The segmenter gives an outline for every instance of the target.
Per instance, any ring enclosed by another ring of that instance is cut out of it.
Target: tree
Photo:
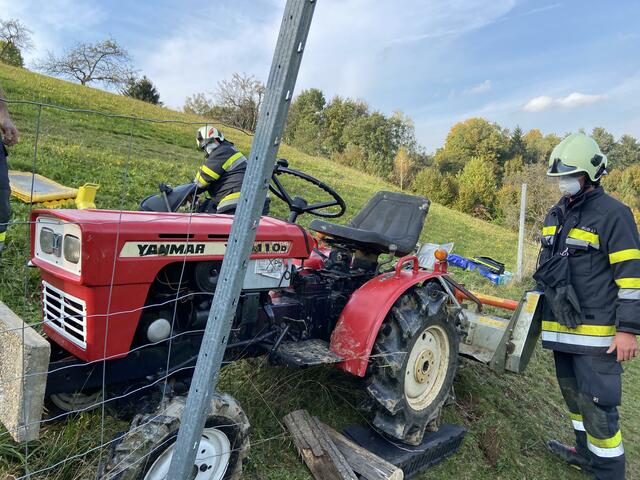
[[[456,201],[456,206],[459,210],[487,220],[492,218],[495,206],[496,190],[497,181],[495,171],[495,167],[492,161],[479,156],[475,156],[467,163],[462,171],[458,175],[458,197]]]
[[[526,147],[526,153],[524,157],[525,163],[539,163],[547,165],[549,156],[551,152],[560,141],[560,137],[554,134],[543,135],[539,129],[532,129],[523,136]]]
[[[605,155],[609,156],[614,148],[616,142],[614,136],[601,127],[597,127],[592,130],[591,137],[597,142],[601,150]]]
[[[197,93],[193,95],[186,98],[185,103],[183,107],[183,112],[204,116],[213,117],[212,113],[214,109],[214,105],[213,100],[209,98],[206,94],[202,93]]]
[[[94,44],[78,43],[59,57],[48,51],[47,58],[40,61],[37,68],[45,73],[77,80],[83,85],[94,82],[110,85],[124,85],[134,74],[130,57],[127,51],[111,38]]]
[[[491,123],[482,118],[470,118],[453,126],[447,136],[444,147],[436,152],[435,161],[444,172],[457,172],[463,169],[467,162],[473,157],[481,157],[501,169],[508,156],[509,144],[509,138],[505,131],[495,123]]]
[[[517,156],[524,157],[526,150],[526,146],[525,142],[523,138],[523,133],[522,129],[518,126],[516,126],[510,137],[509,142],[509,150],[510,158],[513,158]]]
[[[521,187],[523,183],[527,183],[527,203],[525,209],[525,217],[528,230],[533,233],[534,238],[538,238],[541,233],[543,221],[552,205],[558,201],[560,194],[554,182],[549,182],[546,173],[546,164],[538,163],[524,165],[520,170],[515,170],[504,177],[502,188],[498,191],[498,205],[500,216],[508,228],[517,229],[519,224]]]
[[[23,66],[22,51],[27,51],[33,49],[33,44],[31,38],[32,31],[18,20],[14,19],[4,20],[0,19],[0,61],[15,66]]]
[[[3,53],[0,57],[0,61],[6,64],[18,67],[24,67],[24,61],[22,55],[20,51],[15,45],[11,44],[7,44],[3,41],[0,41],[0,49],[2,49]]]
[[[413,162],[406,147],[403,146],[398,149],[394,161],[394,172],[396,177],[399,182],[400,189],[403,190],[406,184],[409,183],[409,177],[411,173],[413,165]]]
[[[634,137],[630,135],[622,135],[612,148],[610,154],[610,159],[609,157],[611,167],[622,169],[640,163],[640,145]]]
[[[291,145],[296,147],[309,154],[317,154],[321,152],[322,142],[322,132],[324,128],[324,110],[326,103],[325,98],[321,90],[315,88],[311,88],[300,93],[292,103],[289,112],[283,137],[285,141]]]
[[[160,96],[156,88],[151,81],[145,76],[139,79],[132,76],[127,82],[125,86],[120,92],[124,95],[153,104],[157,105],[161,105]]]
[[[343,152],[347,145],[354,140],[349,135],[345,134],[346,128],[358,119],[369,115],[369,108],[366,102],[362,101],[355,101],[351,99],[346,99],[336,96],[331,101],[324,110],[324,127],[322,143],[322,151],[331,155],[339,152]]]
[[[234,73],[231,79],[219,81],[217,87],[215,94],[216,105],[219,109],[219,114],[220,120],[234,126],[251,131],[255,131],[259,112],[265,92],[265,88],[264,84],[251,75]]]
[[[453,205],[457,196],[457,191],[458,187],[456,178],[450,174],[444,174],[435,166],[431,166],[420,171],[416,176],[412,184],[412,190],[416,193],[427,198],[432,201],[444,205]]]

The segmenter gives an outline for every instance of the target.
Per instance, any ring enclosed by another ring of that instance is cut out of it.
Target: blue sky
[[[558,133],[603,126],[618,136],[626,132],[640,138],[640,3],[636,0],[599,1],[509,0],[319,0],[296,90],[312,87],[322,88],[328,98],[338,94],[367,100],[372,108],[388,114],[400,109],[414,120],[419,141],[431,152],[441,145],[452,123],[479,115],[509,128],[519,125],[525,130],[532,128]],[[155,82],[165,104],[178,109],[192,92],[213,92],[218,81],[239,70],[266,80],[285,0],[250,0],[170,1],[0,0],[0,18],[17,17],[33,30],[35,47],[26,57],[30,63],[50,50],[57,53],[77,41],[96,41],[112,35],[130,51],[138,68]]]

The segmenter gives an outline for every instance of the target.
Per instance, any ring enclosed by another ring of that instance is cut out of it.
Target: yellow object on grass
[[[9,170],[9,176],[12,195],[24,202],[29,203],[42,203],[46,202],[73,199],[78,195],[78,189],[63,186],[52,180],[38,174],[34,174],[27,172],[13,171]]]
[[[46,207],[52,208],[61,207],[72,207],[75,201],[75,206],[79,209],[96,208],[95,201],[96,193],[99,187],[99,184],[88,183],[78,189],[64,186],[50,179],[38,174],[34,175],[28,172],[13,171],[9,171],[9,175],[12,195],[26,203],[42,203]]]
[[[76,195],[75,202],[77,209],[96,209],[95,201],[96,193],[99,188],[98,184],[91,183],[87,183],[83,186],[79,187],[77,197]]]

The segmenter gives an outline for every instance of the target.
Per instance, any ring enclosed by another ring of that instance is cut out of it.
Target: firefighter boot
[[[549,440],[547,443],[549,450],[558,457],[572,466],[588,474],[593,474],[590,459],[578,453],[575,447],[570,447],[563,444],[556,440]]]

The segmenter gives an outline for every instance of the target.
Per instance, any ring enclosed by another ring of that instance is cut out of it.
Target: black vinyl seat
[[[340,243],[373,253],[390,253],[391,245],[395,245],[397,255],[402,256],[411,253],[415,248],[424,224],[430,203],[426,198],[395,192],[382,191],[375,194],[355,217],[346,225],[340,225],[316,219],[310,223],[310,229],[330,237],[325,240],[329,243]]]

